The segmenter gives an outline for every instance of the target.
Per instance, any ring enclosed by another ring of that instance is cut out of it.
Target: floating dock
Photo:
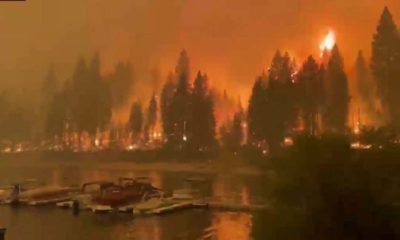
[[[265,211],[270,210],[270,206],[266,204],[250,204],[228,201],[219,201],[211,199],[201,198],[190,199],[184,200],[176,199],[172,198],[153,198],[147,201],[134,203],[117,207],[112,207],[107,205],[93,204],[85,198],[83,202],[70,200],[57,202],[55,205],[61,208],[71,208],[76,211],[85,210],[89,210],[94,213],[110,213],[119,212],[130,213],[134,215],[159,215],[167,213],[172,213],[180,210],[189,209],[205,209],[221,211],[242,212]],[[31,202],[27,205],[40,205],[51,202]],[[62,201],[67,199],[58,199]]]
[[[147,211],[146,214],[161,214],[173,212],[179,210],[190,208],[194,206],[192,201],[185,201],[181,202],[173,203],[172,204],[164,206]]]
[[[195,208],[200,208],[213,210],[230,211],[243,211],[247,212],[256,211],[266,211],[270,209],[269,205],[258,204],[246,204],[225,202],[209,201],[211,202],[194,200],[192,201],[188,200],[186,201],[179,201],[171,202],[168,204],[164,204],[164,205],[146,209],[145,211],[136,209],[133,206],[133,213],[136,215],[142,214],[149,215],[157,215],[167,213],[171,213],[179,210]]]
[[[266,211],[270,209],[271,208],[267,205],[259,204],[244,204],[234,203],[214,202],[209,202],[207,206],[211,209],[229,211]]]

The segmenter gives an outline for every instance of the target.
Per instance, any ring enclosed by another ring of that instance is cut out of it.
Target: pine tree
[[[253,87],[252,94],[249,103],[248,114],[249,138],[250,142],[255,143],[261,147],[266,143],[271,151],[276,151],[280,146],[280,144],[286,134],[289,133],[296,119],[296,95],[293,77],[293,62],[287,53],[283,55],[277,50],[270,66],[268,76],[268,84],[266,85],[265,77],[258,78]]]
[[[47,116],[51,106],[53,99],[55,96],[57,92],[57,82],[55,73],[53,65],[50,65],[47,74],[42,83],[41,90],[41,96],[39,102],[38,117],[39,115],[37,134],[39,134],[39,138],[43,139],[47,134],[46,133],[46,122]]]
[[[111,120],[111,93],[108,85],[102,78],[100,74],[100,58],[98,54],[95,54],[89,66],[88,66],[83,58],[80,58],[77,65],[73,76],[69,93],[71,117],[74,130],[80,135],[83,133],[87,133],[93,142],[96,134],[99,130],[102,131],[107,128]]]
[[[73,127],[76,132],[81,133],[87,130],[87,119],[92,117],[88,115],[93,115],[90,103],[91,100],[90,87],[88,80],[88,68],[84,59],[80,58],[77,63],[73,76],[69,93],[70,107],[72,121]]]
[[[91,63],[88,70],[88,81],[87,79],[88,87],[87,97],[86,99],[87,105],[86,107],[91,109],[91,116],[86,119],[86,125],[85,129],[93,138],[98,130],[102,131],[106,129],[111,120],[111,93],[108,85],[102,78],[100,74],[100,58],[97,52],[92,59]]]
[[[254,84],[249,102],[248,109],[248,134],[250,143],[257,143],[266,140],[265,129],[265,122],[267,117],[266,106],[266,100],[267,102],[266,96],[265,81],[266,75],[258,77]]]
[[[189,61],[187,53],[183,50],[180,55],[177,66],[175,71],[175,75],[177,79],[177,87],[172,98],[171,103],[168,110],[168,118],[170,118],[172,126],[172,133],[168,137],[168,143],[173,147],[177,147],[180,149],[182,149],[190,139],[191,135],[191,128],[190,130],[191,122],[190,114],[191,106],[191,90],[189,82]]]
[[[378,24],[376,33],[374,35],[372,45],[371,68],[377,84],[377,88],[383,103],[383,105],[389,116],[390,121],[394,126],[399,127],[400,125],[400,109],[397,107],[400,102],[400,94],[398,94],[398,89],[400,89],[400,39],[397,27],[389,10],[387,7],[385,7]]]
[[[134,143],[136,143],[140,140],[142,132],[143,126],[143,116],[142,105],[140,101],[137,101],[132,104],[130,115],[129,118],[128,127],[132,135],[132,139]]]
[[[241,103],[241,99],[239,95],[234,114],[232,120],[229,116],[219,129],[219,135],[222,147],[226,150],[237,153],[240,149],[244,141],[245,131],[244,133],[243,124],[247,121],[245,111]],[[253,140],[249,142],[254,142]],[[232,105],[231,108],[232,110]]]
[[[326,72],[326,110],[324,118],[324,126],[327,130],[342,133],[346,130],[346,126],[348,115],[349,103],[350,99],[348,87],[348,81],[346,73],[344,71],[344,66],[343,59],[339,51],[339,48],[335,45],[332,50],[328,65]]]
[[[232,148],[237,151],[239,150],[242,144],[244,136],[243,131],[242,125],[243,121],[243,114],[240,110],[239,112],[235,113],[233,119],[231,132],[232,138]]]
[[[303,65],[298,75],[297,80],[298,97],[300,108],[304,122],[306,132],[313,135],[316,134],[317,128],[317,118],[321,102],[321,98],[320,94],[322,89],[320,74],[320,69],[318,65],[312,56],[309,56],[306,61]]]
[[[57,91],[57,81],[55,72],[54,67],[53,65],[50,65],[47,74],[42,83],[41,92],[41,98],[42,96],[41,102],[42,100],[41,105],[42,107],[47,108],[49,103],[56,93]]]
[[[102,79],[99,83],[99,96],[97,100],[98,112],[97,126],[98,130],[103,131],[107,130],[111,122],[112,114],[112,100],[110,87],[108,83],[107,83],[103,80]]]
[[[33,114],[33,109],[30,109],[28,105],[23,105],[19,103],[14,102],[10,95],[3,91],[0,95],[0,148],[4,140],[5,144],[7,142],[15,143],[23,141],[30,141],[31,139],[32,121],[31,117]]]
[[[148,137],[153,135],[155,126],[157,121],[157,102],[155,94],[153,94],[150,100],[147,110],[147,115],[145,129],[145,137],[148,138]]]
[[[359,51],[356,61],[356,78],[357,88],[360,96],[360,100],[363,107],[363,112],[367,112],[368,114],[372,114],[375,112],[374,103],[374,99],[375,95],[374,93],[375,87],[372,80],[371,76],[364,57],[362,51]]]
[[[278,50],[273,60],[269,71],[268,84],[266,91],[266,107],[265,109],[267,116],[264,123],[265,125],[265,134],[270,152],[274,152],[279,149],[282,141],[286,134],[290,133],[296,119],[296,94],[293,76],[293,72],[294,66],[288,54],[286,53],[282,56]]]
[[[209,150],[214,146],[216,142],[215,137],[215,127],[216,123],[214,115],[214,105],[212,97],[209,92],[207,84],[207,76],[203,75],[199,72],[194,82],[194,86],[192,94],[192,98],[191,119],[192,119],[190,129],[192,129],[191,134],[190,144],[195,152],[201,151],[205,151]]]
[[[221,139],[223,148],[228,151],[237,153],[240,149],[243,141],[244,135],[242,127],[243,120],[244,120],[243,116],[243,112],[239,111],[234,114],[234,115],[232,120],[228,119],[221,127],[219,132],[220,132]]]
[[[132,91],[134,87],[134,79],[133,68],[130,63],[125,63],[120,62],[116,66],[114,71],[108,78],[107,82],[109,82],[112,99],[112,105],[117,108],[124,106],[129,98]]]
[[[186,94],[189,90],[189,77],[190,79],[189,73],[190,69],[189,64],[190,66],[189,59],[188,55],[186,51],[187,50],[182,50],[175,70],[175,75],[176,73],[178,83],[177,88],[177,92],[184,94]]]
[[[174,125],[172,117],[170,112],[171,108],[172,100],[176,90],[176,86],[174,82],[174,78],[172,74],[173,73],[169,74],[168,78],[162,89],[161,94],[160,107],[161,113],[161,117],[164,137],[168,140],[171,136],[173,133]]]
[[[60,138],[63,136],[64,132],[67,122],[67,114],[68,102],[66,101],[66,97],[65,92],[61,92],[56,94],[55,95],[50,103],[50,106],[47,115],[45,129],[47,139]]]

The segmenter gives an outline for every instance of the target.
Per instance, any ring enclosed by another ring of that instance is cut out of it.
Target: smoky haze
[[[192,79],[198,69],[207,72],[212,85],[222,88],[228,88],[232,93],[241,95],[246,100],[256,75],[268,66],[272,56],[277,48],[289,51],[300,63],[310,53],[318,56],[318,46],[325,33],[331,28],[337,33],[337,39],[348,67],[352,65],[359,49],[363,49],[368,60],[370,44],[379,15],[385,5],[390,7],[395,17],[400,16],[400,2],[396,0],[369,0],[351,1],[345,0],[327,1],[305,0],[199,0],[123,0],[115,1],[93,0],[71,0],[65,1],[43,0],[34,0],[24,2],[0,2],[0,66],[1,88],[9,89],[27,98],[34,97],[38,90],[38,84],[44,77],[50,64],[53,62],[58,81],[69,80],[79,55],[88,58],[98,51],[101,57],[103,74],[109,74],[118,62],[130,61],[134,68],[138,88],[142,88],[146,91],[136,90],[133,98],[149,97],[155,86],[152,72],[159,71],[161,82],[165,79],[169,71],[173,70],[179,52],[183,47],[188,51],[191,61]]]

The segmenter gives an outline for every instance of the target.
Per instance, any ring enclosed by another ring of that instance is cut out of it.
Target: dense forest
[[[43,81],[40,93],[40,99],[28,106],[17,104],[13,95],[7,91],[0,93],[0,146],[3,151],[16,151],[25,149],[90,151],[109,149],[131,150],[140,149],[167,149],[173,151],[182,151],[192,154],[214,153],[222,149],[232,152],[239,152],[244,148],[253,148],[265,154],[277,152],[286,145],[290,145],[297,135],[321,136],[330,133],[350,135],[355,146],[374,147],[397,142],[400,125],[400,95],[396,93],[400,86],[400,37],[399,30],[388,8],[384,8],[372,40],[371,58],[366,60],[361,50],[354,60],[355,79],[360,105],[359,110],[370,116],[382,116],[380,124],[366,124],[349,112],[352,99],[349,90],[349,79],[339,45],[324,49],[320,56],[309,56],[300,64],[286,52],[277,50],[269,67],[261,70],[262,74],[255,79],[246,109],[239,98],[231,97],[226,89],[222,92],[209,84],[211,78],[203,71],[192,71],[188,53],[184,50],[180,53],[175,69],[170,72],[160,89],[155,88],[149,99],[139,99],[131,95],[136,83],[134,68],[130,62],[117,64],[112,73],[105,76],[101,74],[101,56],[97,53],[89,60],[79,57],[70,79],[59,82],[56,70],[51,65]],[[128,118],[122,123],[113,121],[113,113],[128,103],[131,107]],[[229,111],[224,117],[218,117],[216,112]]]

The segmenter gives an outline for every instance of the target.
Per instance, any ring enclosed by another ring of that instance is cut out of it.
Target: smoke
[[[369,58],[371,40],[380,14],[384,6],[388,5],[400,25],[400,2],[396,0],[361,0],[357,1],[341,0],[330,1],[308,0],[170,0],[120,0],[116,1],[94,0],[71,0],[65,1],[43,0],[0,3],[0,89],[7,88],[23,97],[37,96],[39,83],[44,77],[50,64],[53,62],[58,79],[62,81],[71,77],[78,56],[82,55],[88,57],[98,50],[101,57],[103,74],[108,75],[119,61],[132,62],[135,71],[136,89],[132,90],[131,102],[140,97],[145,103],[156,87],[153,72],[159,72],[159,81],[165,80],[168,72],[174,69],[180,50],[185,48],[188,52],[192,66],[192,80],[198,69],[206,72],[213,87],[228,89],[231,95],[240,95],[246,104],[255,77],[267,67],[276,49],[286,50],[300,62],[311,53],[318,57],[320,41],[331,27],[337,34],[337,40],[345,59],[346,66],[351,66],[358,50],[362,49]]]

